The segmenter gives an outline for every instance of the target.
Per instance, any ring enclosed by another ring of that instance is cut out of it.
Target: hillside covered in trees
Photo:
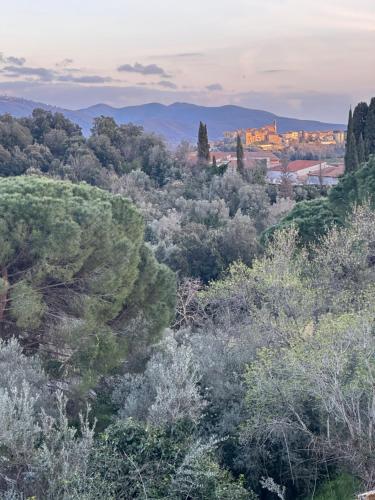
[[[282,190],[267,184],[262,163],[251,170],[220,168],[209,162],[207,127],[200,123],[197,164],[188,163],[188,145],[183,143],[172,153],[159,137],[131,124],[119,125],[110,117],[96,117],[89,138],[61,114],[36,109],[29,118],[0,117],[0,492],[3,499],[159,499],[168,500],[297,499],[352,499],[356,493],[375,486],[375,339],[374,335],[375,259],[374,175],[375,169],[375,98],[369,106],[361,104],[350,114],[346,158],[346,175],[327,194],[319,188],[297,187],[289,199]]]

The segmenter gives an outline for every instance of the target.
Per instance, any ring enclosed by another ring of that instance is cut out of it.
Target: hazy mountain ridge
[[[186,103],[175,103],[171,105],[166,105],[155,103],[117,108],[104,104],[99,104],[77,110],[70,110],[24,99],[4,96],[0,96],[0,114],[8,113],[16,117],[29,116],[35,108],[42,108],[54,112],[61,112],[70,119],[81,126],[86,135],[89,131],[94,118],[103,115],[113,117],[119,124],[130,122],[141,125],[149,132],[154,132],[165,137],[168,142],[175,143],[185,139],[195,143],[199,121],[204,121],[208,127],[210,139],[219,139],[225,130],[234,130],[238,128],[259,127],[277,120],[279,131],[284,132],[291,130],[343,130],[347,128],[344,124],[326,123],[313,120],[303,120],[285,117],[281,117],[266,111],[250,109],[232,105],[217,107],[207,107]]]

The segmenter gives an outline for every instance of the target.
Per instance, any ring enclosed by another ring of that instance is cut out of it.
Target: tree
[[[208,140],[207,126],[201,122],[200,121],[198,136],[198,160],[204,162],[208,162],[210,157],[210,148]]]
[[[357,171],[346,174],[341,178],[339,183],[329,192],[329,203],[334,211],[342,218],[348,213],[355,204],[362,204],[368,202],[373,205],[375,198],[375,172],[374,168],[375,162],[375,158],[370,158],[369,161],[362,165]]]
[[[358,143],[357,145],[358,155],[358,159],[359,165],[362,165],[366,160],[366,153],[365,144],[362,133],[361,133],[359,137]]]
[[[140,375],[125,375],[116,386],[113,396],[114,403],[120,408],[119,415],[123,418],[133,417],[159,427],[175,424],[180,420],[187,419],[197,423],[201,417],[205,404],[199,390],[199,385],[201,378],[197,364],[190,346],[178,345],[171,332],[164,341],[159,345],[159,349],[148,362],[145,372]]]
[[[224,269],[228,267],[232,263],[238,261],[244,262],[246,265],[250,265],[259,251],[259,247],[256,229],[254,225],[254,220],[247,215],[243,215],[239,211],[232,220],[231,218],[217,237],[218,242],[217,246],[220,253]]]
[[[357,145],[354,134],[353,132],[348,136],[345,157],[345,172],[352,172],[357,170],[359,166],[359,161],[357,149]]]
[[[65,154],[68,147],[68,134],[62,129],[52,129],[44,135],[44,143],[49,149],[53,155],[59,158],[63,158]]]
[[[360,102],[355,108],[353,114],[353,131],[355,138],[358,144],[361,134],[364,138],[366,122],[368,113],[368,104],[365,102]]]
[[[123,360],[132,340],[126,328],[141,314],[146,324],[144,338],[146,342],[155,340],[174,315],[174,278],[170,271],[156,263],[152,253],[143,245],[143,223],[140,215],[128,200],[88,186],[34,177],[17,177],[0,181],[0,240],[7,243],[0,249],[0,334],[2,338],[19,337],[25,349],[32,352],[39,351],[49,370],[58,376],[82,375],[88,383],[101,373],[105,373]]]
[[[333,225],[341,222],[340,218],[328,200],[324,199],[317,199],[315,200],[298,202],[288,215],[281,220],[279,224],[271,227],[264,232],[262,236],[262,242],[265,243],[271,239],[277,230],[288,228],[295,225],[298,229],[302,244],[306,244],[314,241],[326,233],[329,228]]]
[[[121,152],[112,144],[110,138],[106,135],[103,134],[99,135],[92,135],[89,140],[88,143],[89,146],[93,151],[103,167],[107,169],[115,172],[119,175],[123,174],[125,170],[124,162],[121,156]]]
[[[39,108],[33,110],[31,117],[23,118],[19,121],[22,125],[28,128],[36,142],[43,144],[45,135],[52,130],[55,129],[65,131],[68,137],[82,137],[82,132],[79,126],[68,119],[61,113],[53,113]]]
[[[283,198],[288,199],[292,199],[293,193],[293,187],[291,174],[288,169],[288,162],[287,158],[283,157],[281,164],[282,163],[281,167],[282,171],[280,187],[280,196]]]
[[[243,176],[244,174],[244,152],[241,138],[239,134],[237,134],[236,152],[237,160],[237,169],[239,173]]]
[[[103,166],[110,170],[114,170],[117,175],[122,175],[133,170],[141,169],[155,181],[157,185],[162,186],[167,182],[172,170],[172,161],[164,143],[161,138],[153,134],[148,134],[144,132],[142,127],[131,124],[122,125],[118,126],[113,118],[101,116],[95,119],[92,134],[88,143]]]
[[[264,440],[272,447],[282,446],[284,457],[284,477],[303,476],[303,463],[309,462],[310,470],[320,471],[325,460],[332,461],[349,469],[368,488],[373,486],[375,473],[374,450],[375,444],[372,402],[375,395],[373,383],[375,346],[372,332],[373,324],[370,311],[364,311],[354,317],[348,314],[334,318],[324,316],[315,328],[303,338],[296,339],[291,347],[286,349],[265,349],[260,355],[258,361],[250,367],[247,377],[249,390],[248,399],[251,416],[249,422],[248,437]]]
[[[23,149],[32,143],[32,137],[29,130],[18,121],[9,114],[6,114],[0,117],[0,144],[6,149],[10,151],[17,146],[21,149]]]
[[[217,246],[217,230],[211,229],[210,231],[204,224],[193,222],[189,222],[184,225],[184,230],[176,234],[174,240],[175,245],[174,250],[165,261],[172,269],[180,272],[181,276],[188,276],[200,279],[206,283],[213,279],[217,278],[223,268],[223,264],[219,250]]]
[[[116,139],[117,131],[118,127],[115,121],[112,117],[106,117],[102,115],[102,116],[95,118],[91,130],[92,135],[95,136],[106,135],[113,143]]]
[[[86,417],[82,417],[79,436],[76,428],[69,426],[66,409],[66,401],[61,392],[53,393],[50,383],[42,367],[41,361],[37,357],[23,355],[21,346],[14,338],[8,342],[0,341],[0,439],[1,445],[0,468],[0,498],[29,498],[35,495],[41,498],[78,498],[80,488],[85,482],[86,492],[90,492],[90,479],[87,474],[87,466],[93,445],[93,426],[89,425]]]
[[[375,154],[375,96],[371,100],[368,110],[364,135],[366,150],[366,154],[368,158],[371,155]]]
[[[172,427],[159,428],[152,426],[146,426],[131,419],[116,422],[108,428],[102,437],[93,464],[93,471],[107,483],[107,490],[111,492],[112,497],[126,500],[150,498],[168,500],[200,499],[214,500],[218,499],[225,500],[249,500],[255,497],[243,488],[241,481],[235,481],[229,473],[219,467],[214,455],[216,445],[215,441],[203,442],[193,434],[194,428],[191,424],[183,421]]]
[[[353,123],[353,119],[352,110],[350,109],[349,115],[347,135],[347,139],[345,157],[345,168],[346,172],[352,172],[357,170],[359,164],[358,161],[357,144],[356,139],[354,134]]]

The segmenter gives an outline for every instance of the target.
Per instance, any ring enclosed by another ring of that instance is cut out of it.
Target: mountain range
[[[327,123],[311,120],[303,120],[278,116],[267,111],[257,110],[231,105],[216,107],[207,107],[186,103],[176,103],[169,105],[154,103],[117,108],[104,104],[99,104],[76,110],[61,108],[20,98],[5,96],[0,96],[0,114],[8,113],[15,117],[22,117],[30,115],[35,108],[40,108],[54,112],[61,112],[68,118],[81,126],[84,134],[88,135],[94,118],[102,115],[112,117],[120,124],[131,122],[138,125],[142,125],[146,131],[156,133],[162,136],[171,144],[176,144],[182,140],[196,142],[199,121],[206,123],[211,141],[222,138],[224,131],[245,128],[259,127],[272,123],[275,119],[280,133],[292,130],[303,130],[308,131],[345,130],[346,126],[342,124]]]

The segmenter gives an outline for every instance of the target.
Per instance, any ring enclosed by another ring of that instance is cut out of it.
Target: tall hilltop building
[[[281,145],[282,141],[280,136],[277,131],[277,125],[276,120],[271,124],[265,126],[261,128],[250,128],[246,130],[245,137],[245,141],[247,147],[254,144],[264,143],[268,144]]]

